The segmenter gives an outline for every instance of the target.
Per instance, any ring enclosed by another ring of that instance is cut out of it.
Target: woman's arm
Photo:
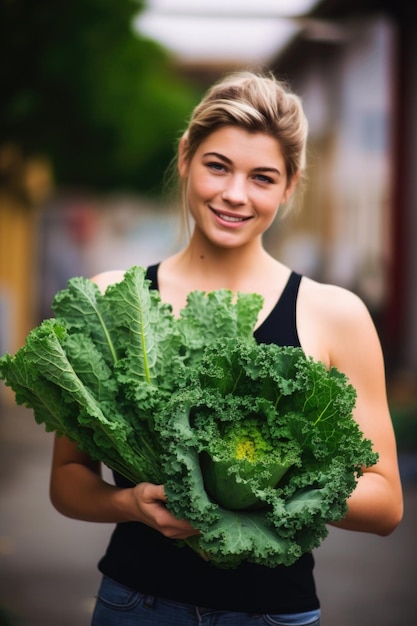
[[[198,533],[188,522],[175,518],[165,506],[166,499],[163,486],[143,482],[132,488],[120,488],[103,480],[99,463],[93,461],[85,454],[80,451],[75,444],[65,437],[55,437],[50,486],[50,496],[53,506],[61,513],[66,516],[86,521],[115,523],[131,521],[141,522],[157,530],[167,537],[174,539],[183,539]]]
[[[331,292],[327,307],[329,324],[327,326],[330,364],[345,373],[357,392],[357,399],[354,415],[364,436],[370,439],[379,455],[377,464],[365,470],[348,502],[348,515],[336,525],[342,528],[384,535],[390,534],[401,521],[403,513],[402,491],[399,472],[395,438],[387,400],[384,361],[379,339],[370,314],[360,299],[346,290],[336,288]]]

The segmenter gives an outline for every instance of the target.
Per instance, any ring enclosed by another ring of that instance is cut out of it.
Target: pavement
[[[95,595],[100,578],[96,565],[105,548],[112,529],[111,525],[86,523],[65,518],[52,509],[48,495],[49,472],[52,448],[52,435],[36,424],[30,410],[3,403],[0,407],[0,626],[89,626]],[[393,534],[385,538],[331,528],[328,537],[315,552],[317,585],[322,604],[322,626],[415,626],[417,622],[417,600],[416,585],[417,575],[416,532],[417,510],[417,465],[415,456],[401,458],[405,503],[404,521]]]

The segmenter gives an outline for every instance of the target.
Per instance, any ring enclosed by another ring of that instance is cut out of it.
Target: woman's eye
[[[222,163],[216,162],[209,162],[208,164],[207,162],[207,167],[212,170],[218,172],[216,171],[221,172],[225,171],[225,167]]]
[[[275,181],[270,177],[266,175],[258,174],[255,177],[255,179],[259,181],[259,182],[272,184]]]

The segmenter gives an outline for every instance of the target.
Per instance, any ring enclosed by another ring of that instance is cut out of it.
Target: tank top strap
[[[296,321],[296,313],[298,292],[302,276],[296,272],[292,272],[282,293],[274,308],[265,320],[254,332],[254,336],[258,343],[274,343],[281,346],[290,346],[299,347],[301,346],[298,335]]]
[[[290,304],[290,306],[294,308],[294,313],[297,300],[299,288],[302,276],[298,272],[292,271],[282,294],[277,304],[280,305]]]
[[[159,264],[155,264],[155,265],[148,266],[146,271],[145,278],[151,282],[150,288],[156,290],[160,289],[159,288],[158,283],[158,275],[157,275]]]

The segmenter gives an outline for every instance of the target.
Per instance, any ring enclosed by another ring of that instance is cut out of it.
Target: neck
[[[184,269],[188,272],[190,277],[209,285],[211,289],[226,288],[234,291],[241,288],[242,284],[248,282],[254,273],[259,278],[259,273],[275,262],[265,250],[260,239],[255,240],[246,245],[234,248],[230,248],[214,246],[206,241],[202,241],[194,235],[189,244],[177,257]]]

